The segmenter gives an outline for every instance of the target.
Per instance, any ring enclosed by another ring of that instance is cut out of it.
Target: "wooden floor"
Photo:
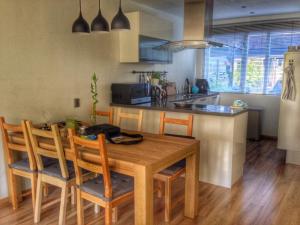
[[[203,183],[200,184],[199,216],[194,220],[184,218],[183,213],[183,180],[179,180],[174,186],[173,205],[174,216],[171,225],[300,225],[300,166],[284,165],[285,151],[276,150],[276,145],[275,141],[266,140],[259,142],[252,142],[248,144],[247,153],[247,157],[244,176],[231,190]],[[28,225],[33,225],[33,217],[30,199],[26,199],[21,205],[20,209],[14,213],[9,205],[0,206],[0,225],[13,225],[17,224]],[[133,225],[133,203],[128,203],[120,208],[119,214],[120,218],[116,224]],[[57,224],[58,214],[58,206],[54,206],[49,210],[45,211],[42,215],[41,225]],[[85,218],[86,224],[103,224],[103,211],[99,214],[94,214],[93,209],[89,209],[85,214]],[[155,198],[155,225],[163,225],[163,200]],[[68,224],[76,224],[75,218],[68,220]],[[51,196],[58,195],[54,191]],[[70,212],[76,209],[70,207]]]

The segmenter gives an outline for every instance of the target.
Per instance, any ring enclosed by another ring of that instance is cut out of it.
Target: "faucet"
[[[184,90],[184,94],[190,94],[191,92],[191,87],[190,82],[188,78],[185,79]]]

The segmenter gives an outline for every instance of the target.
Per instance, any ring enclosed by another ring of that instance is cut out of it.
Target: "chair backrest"
[[[32,144],[33,150],[37,164],[38,170],[43,171],[44,167],[42,156],[51,158],[58,159],[61,171],[63,178],[68,179],[69,177],[63,146],[61,138],[59,131],[58,125],[56,124],[51,125],[51,131],[47,131],[36,128],[33,126],[31,121],[26,121],[26,123],[30,139]]]
[[[160,127],[159,134],[165,134],[165,125],[168,124],[172,124],[185,126],[187,127],[187,131],[186,135],[192,137],[193,127],[193,115],[189,115],[187,119],[183,119],[171,118],[166,117],[166,112],[161,112],[160,115]]]
[[[108,122],[109,124],[113,124],[113,108],[111,107],[108,112],[106,111],[96,111],[96,114],[97,116],[108,117]]]
[[[82,182],[82,169],[98,174],[103,174],[104,187],[105,193],[105,197],[110,198],[112,197],[112,187],[111,183],[109,166],[108,161],[107,150],[105,144],[105,136],[102,134],[98,135],[98,140],[94,141],[83,139],[75,135],[75,131],[72,129],[68,129],[70,144],[71,148],[75,155],[74,164],[76,175],[76,184],[81,186]],[[94,159],[98,159],[98,163],[91,162],[82,158],[81,152],[86,150],[87,148],[96,150],[98,150],[94,152],[99,156],[93,156]]]
[[[31,170],[35,170],[36,168],[36,164],[35,160],[34,155],[30,141],[27,129],[26,128],[25,120],[21,120],[21,125],[15,125],[6,123],[4,117],[0,117],[0,128],[1,128],[3,144],[4,150],[6,154],[7,162],[9,165],[15,162],[13,151],[15,151],[27,153],[29,164]],[[19,139],[15,143],[14,139]],[[13,134],[14,138],[9,135]]]
[[[117,126],[121,126],[121,122],[123,119],[127,119],[136,120],[138,125],[137,130],[138,131],[142,131],[143,114],[143,110],[138,110],[138,113],[136,114],[132,113],[122,112],[122,110],[123,109],[119,108],[117,110],[117,119],[116,124]]]

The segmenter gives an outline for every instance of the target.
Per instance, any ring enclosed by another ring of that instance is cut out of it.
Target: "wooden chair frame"
[[[136,120],[138,123],[137,131],[142,131],[143,114],[144,111],[139,109],[137,114],[133,113],[128,113],[122,112],[122,110],[123,109],[119,108],[117,110],[117,115],[116,124],[117,126],[121,126],[121,122],[123,119],[127,119]]]
[[[171,175],[167,175],[160,173],[155,174],[154,177],[158,181],[159,189],[158,194],[160,198],[162,195],[161,193],[163,188],[162,187],[162,183],[164,183],[165,191],[164,190],[165,197],[164,195],[165,201],[165,222],[169,222],[171,220],[172,210],[171,212],[172,204],[172,185],[174,181],[175,180],[183,174],[185,173],[185,168],[183,168],[176,172],[175,174]],[[166,117],[166,112],[161,112],[160,115],[160,123],[159,134],[164,135],[165,133],[165,128],[166,124],[172,124],[186,126],[187,128],[187,136],[192,137],[193,125],[193,115],[189,115],[187,119],[182,119],[170,118]],[[181,136],[179,135],[173,135],[176,136]]]
[[[170,118],[166,117],[166,112],[161,112],[160,115],[160,123],[159,134],[164,135],[165,133],[165,128],[166,124],[172,124],[185,126],[187,127],[187,131],[186,135],[191,137],[192,136],[193,128],[193,115],[189,115],[188,118],[189,119],[184,119]]]
[[[28,172],[18,169],[8,167],[8,178],[11,200],[13,206],[13,210],[16,210],[18,207],[18,199],[23,197],[24,195],[18,196],[18,189],[17,185],[16,176],[19,176],[25,178],[30,179],[32,188],[31,192],[32,198],[32,202],[33,210],[35,206],[37,173],[35,173],[36,169],[36,163],[34,157],[34,155],[26,127],[25,120],[22,120],[21,125],[14,125],[6,123],[4,118],[0,116],[0,125],[2,133],[3,145],[7,163],[10,165],[14,163],[15,161],[13,152],[20,152],[27,153],[30,169],[34,172]],[[11,132],[19,133],[21,136],[18,138],[21,139],[24,144],[18,144],[13,142],[9,135],[10,131]]]
[[[108,117],[108,120],[109,124],[113,124],[113,109],[111,106],[108,112],[106,111],[96,111],[96,116]]]
[[[41,213],[42,205],[42,186],[44,183],[53,185],[62,189],[61,193],[60,202],[60,209],[59,220],[58,224],[61,225],[65,224],[66,218],[66,213],[68,198],[70,196],[68,193],[70,187],[74,188],[75,184],[75,179],[68,180],[69,176],[63,147],[59,131],[57,124],[51,125],[51,131],[44,131],[33,127],[32,123],[30,121],[26,121],[27,128],[32,145],[34,154],[36,159],[38,170],[42,171],[44,168],[42,157],[43,156],[51,158],[58,159],[61,170],[62,176],[67,180],[64,180],[48,175],[39,172],[37,182],[37,192],[34,217],[34,222],[36,223],[40,222]],[[39,138],[42,138],[52,140],[54,144],[50,148],[41,148]],[[52,205],[57,203],[58,201],[56,200],[43,206],[45,208]],[[76,200],[72,200],[73,205]],[[74,192],[74,189],[70,191]]]
[[[81,185],[83,181],[82,178],[82,174],[81,170],[84,169],[92,172],[98,174],[103,174],[105,198],[112,198],[112,188],[110,176],[110,171],[108,161],[107,152],[105,144],[105,136],[102,134],[99,135],[97,141],[92,141],[86,140],[76,136],[74,130],[68,129],[69,136],[71,145],[71,148],[75,154],[75,158],[74,163],[76,175],[76,182],[77,186]],[[128,193],[121,196],[111,201],[105,201],[99,198],[81,190],[82,189],[77,188],[77,221],[78,225],[84,225],[84,216],[83,199],[84,199],[105,208],[105,225],[111,225],[113,220],[112,216],[113,212],[113,208],[133,197],[133,192]],[[79,146],[83,146],[87,148],[97,150],[99,154],[99,163],[97,164],[89,162],[82,158],[80,154],[81,150]]]

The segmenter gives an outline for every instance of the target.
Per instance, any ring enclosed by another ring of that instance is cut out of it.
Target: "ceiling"
[[[300,5],[299,0],[214,0],[214,19],[226,19],[243,17],[256,16],[291,13],[300,12]],[[183,0],[131,0],[133,1],[171,14],[181,16],[183,15]]]

